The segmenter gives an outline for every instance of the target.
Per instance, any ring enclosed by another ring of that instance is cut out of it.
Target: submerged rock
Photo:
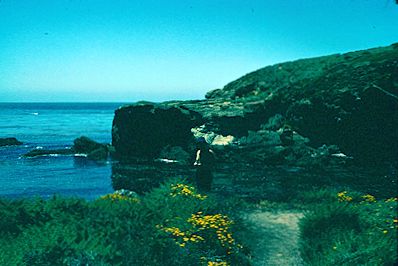
[[[19,145],[23,144],[23,143],[19,141],[15,138],[0,138],[0,147],[5,146],[12,146]]]
[[[108,145],[99,143],[92,140],[87,137],[83,136],[74,140],[74,144],[72,149],[77,153],[86,154],[88,158],[92,160],[99,161],[105,160],[109,157],[109,152]]]
[[[90,139],[87,137],[83,136],[74,140],[74,142],[73,149],[78,153],[88,154],[98,149],[100,149],[106,147],[106,145],[102,144],[101,144]]]
[[[74,140],[74,145],[70,148],[49,150],[45,149],[35,149],[22,156],[25,157],[34,157],[50,155],[65,155],[82,154],[86,155],[88,159],[98,161],[102,161],[107,159],[109,155],[111,149],[108,145],[99,143],[92,140],[87,137],[82,136]]]
[[[71,155],[75,153],[73,149],[57,149],[53,150],[41,149],[34,149],[23,155],[23,157],[31,158],[34,157],[42,156],[59,155]]]
[[[87,154],[87,158],[92,160],[99,161],[103,161],[107,159],[109,154],[108,150],[107,150],[106,146],[104,147],[103,147],[96,149],[92,151]]]

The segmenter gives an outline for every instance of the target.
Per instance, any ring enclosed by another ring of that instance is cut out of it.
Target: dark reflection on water
[[[73,166],[78,169],[79,168],[99,167],[109,167],[109,166],[111,163],[111,161],[95,161],[87,159],[85,156],[83,156],[77,155],[79,156],[73,156]]]
[[[374,195],[380,198],[396,197],[398,189],[396,167],[388,166],[377,168],[367,169],[353,166],[345,167],[332,167],[310,170],[302,168],[286,166],[270,167],[271,166],[226,164],[219,164],[214,174],[213,191],[222,194],[235,195],[247,198],[277,200],[287,200],[298,196],[301,191],[312,189],[329,188],[342,189],[350,189]],[[112,186],[116,189],[127,189],[142,193],[148,191],[165,180],[174,177],[193,181],[195,170],[188,166],[161,164],[117,164],[112,165]]]
[[[194,171],[191,167],[174,164],[156,163],[144,163],[128,164],[116,163],[112,165],[112,185],[114,189],[129,189],[141,194],[147,192],[153,188],[159,186],[159,184],[170,178],[176,178],[185,179],[193,182]]]

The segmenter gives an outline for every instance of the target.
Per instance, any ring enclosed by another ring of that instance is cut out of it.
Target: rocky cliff
[[[112,140],[118,158],[126,161],[139,158],[151,159],[169,156],[167,151],[174,147],[186,152],[180,156],[188,156],[193,153],[195,137],[203,136],[217,149],[221,149],[221,160],[242,160],[252,163],[258,162],[269,164],[306,164],[323,156],[353,158],[356,163],[364,164],[398,160],[398,43],[387,47],[301,60],[269,66],[248,74],[228,84],[222,89],[213,90],[207,94],[205,100],[197,101],[176,101],[160,103],[152,103],[142,102],[122,107],[116,110],[113,123]],[[280,136],[287,124],[292,129],[294,141],[289,145],[283,145]]]

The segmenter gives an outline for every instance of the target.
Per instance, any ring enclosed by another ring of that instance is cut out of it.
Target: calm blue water
[[[111,130],[114,110],[123,104],[117,103],[0,103],[0,137],[15,137],[25,145],[10,147],[0,147],[0,197],[25,197],[36,196],[48,197],[54,194],[83,197],[91,199],[112,191],[111,182],[111,162],[100,164],[90,161],[83,157],[68,156],[27,158],[20,158],[23,154],[37,147],[41,147],[45,149],[52,149],[70,147],[74,139],[83,135],[102,143],[111,143]]]

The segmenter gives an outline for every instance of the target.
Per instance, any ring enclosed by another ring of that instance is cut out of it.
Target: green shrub
[[[310,192],[307,196],[303,196],[304,199],[312,201],[321,195],[326,201],[320,201],[316,204],[312,205],[313,210],[307,213],[300,223],[301,238],[300,243],[301,254],[304,261],[310,265],[393,265],[398,260],[397,251],[397,234],[398,223],[396,214],[398,209],[396,199],[382,200],[377,200],[371,195],[362,195],[355,193],[345,191],[337,193],[329,193],[325,190],[318,193]],[[336,198],[332,201],[333,196]]]
[[[0,217],[2,217],[0,221],[0,235],[8,234],[17,235],[25,228],[32,225],[44,223],[46,221],[50,219],[49,215],[44,209],[43,201],[39,199],[33,199],[29,201],[25,200],[17,200],[13,201],[7,200],[0,200]]]
[[[0,200],[1,225],[0,246],[0,265],[205,265],[209,261],[218,259],[233,265],[246,265],[247,260],[233,234],[234,230],[239,230],[239,224],[233,224],[231,220],[219,211],[219,206],[215,200],[207,196],[198,194],[195,189],[182,180],[171,180],[143,196],[127,195],[116,193],[102,197],[94,201],[56,197],[47,200],[29,199],[14,201]],[[218,221],[225,222],[228,227],[220,236],[214,228],[202,228],[192,220],[195,214],[202,218],[217,217]],[[170,228],[175,228],[186,233],[185,237],[177,237]],[[224,236],[229,240],[233,239],[230,244],[225,241]]]

